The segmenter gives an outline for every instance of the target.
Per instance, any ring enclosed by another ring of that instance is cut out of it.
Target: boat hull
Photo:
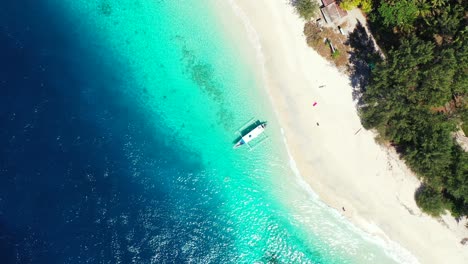
[[[261,134],[263,133],[266,127],[266,123],[262,123],[250,131],[250,132],[243,136],[241,138],[234,146],[233,149],[238,148],[242,146],[243,145],[248,145],[248,143],[256,138]]]

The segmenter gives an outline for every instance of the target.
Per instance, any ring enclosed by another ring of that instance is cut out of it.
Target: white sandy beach
[[[323,201],[336,209],[365,231],[396,242],[414,254],[421,263],[468,263],[468,247],[460,244],[461,239],[468,236],[468,230],[462,224],[458,224],[450,217],[445,217],[440,221],[421,213],[414,200],[414,193],[419,185],[419,181],[398,158],[394,151],[380,146],[375,142],[373,133],[362,128],[352,97],[352,90],[348,77],[341,73],[307,46],[302,33],[304,22],[300,20],[287,0],[233,0],[232,5],[236,6],[245,17],[240,19],[235,23],[245,23],[247,18],[251,27],[246,26],[245,34],[256,34],[261,47],[259,59],[264,60],[265,70],[264,80],[267,91],[270,95],[289,148],[301,174]]]

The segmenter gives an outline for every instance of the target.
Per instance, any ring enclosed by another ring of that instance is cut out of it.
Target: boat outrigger
[[[252,125],[257,125],[246,134],[242,136],[242,132],[237,131],[241,138],[240,139],[233,147],[235,149],[241,147],[242,145],[246,145],[250,147],[252,150],[252,148],[249,144],[249,142],[253,140],[263,133],[267,125],[267,123],[258,121],[253,124],[249,126],[252,127]]]

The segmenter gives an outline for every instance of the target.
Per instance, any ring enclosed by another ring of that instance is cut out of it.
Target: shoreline
[[[423,214],[414,202],[414,193],[420,182],[399,158],[394,150],[377,145],[374,139],[375,134],[362,128],[351,94],[352,90],[348,76],[344,75],[307,45],[302,32],[304,22],[300,20],[288,2],[260,1],[231,1],[242,10],[256,34],[260,47],[253,47],[265,61],[262,71],[265,85],[279,123],[284,133],[285,144],[302,178],[320,198],[327,205],[334,208],[358,227],[371,235],[378,236],[388,243],[397,243],[416,256],[421,263],[461,263],[468,258],[468,251],[459,243],[462,237],[468,237],[468,230],[447,216],[440,221]]]

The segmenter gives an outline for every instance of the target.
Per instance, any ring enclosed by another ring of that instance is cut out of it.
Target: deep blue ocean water
[[[193,233],[198,222],[210,222],[218,202],[215,196],[207,200],[186,191],[193,186],[204,182],[179,181],[177,175],[196,173],[201,169],[196,157],[187,162],[186,155],[195,156],[176,148],[177,144],[168,146],[156,131],[145,122],[145,112],[129,97],[119,93],[117,88],[129,84],[121,78],[126,66],[78,45],[68,21],[52,15],[37,1],[9,1],[1,3],[0,14],[0,120],[1,124],[0,137],[0,263],[150,263],[152,258],[177,262],[196,256],[203,256],[213,247],[229,243],[231,239],[218,228],[211,229],[216,242],[204,238],[191,252],[180,252]],[[223,248],[224,254],[229,255],[229,248]]]

